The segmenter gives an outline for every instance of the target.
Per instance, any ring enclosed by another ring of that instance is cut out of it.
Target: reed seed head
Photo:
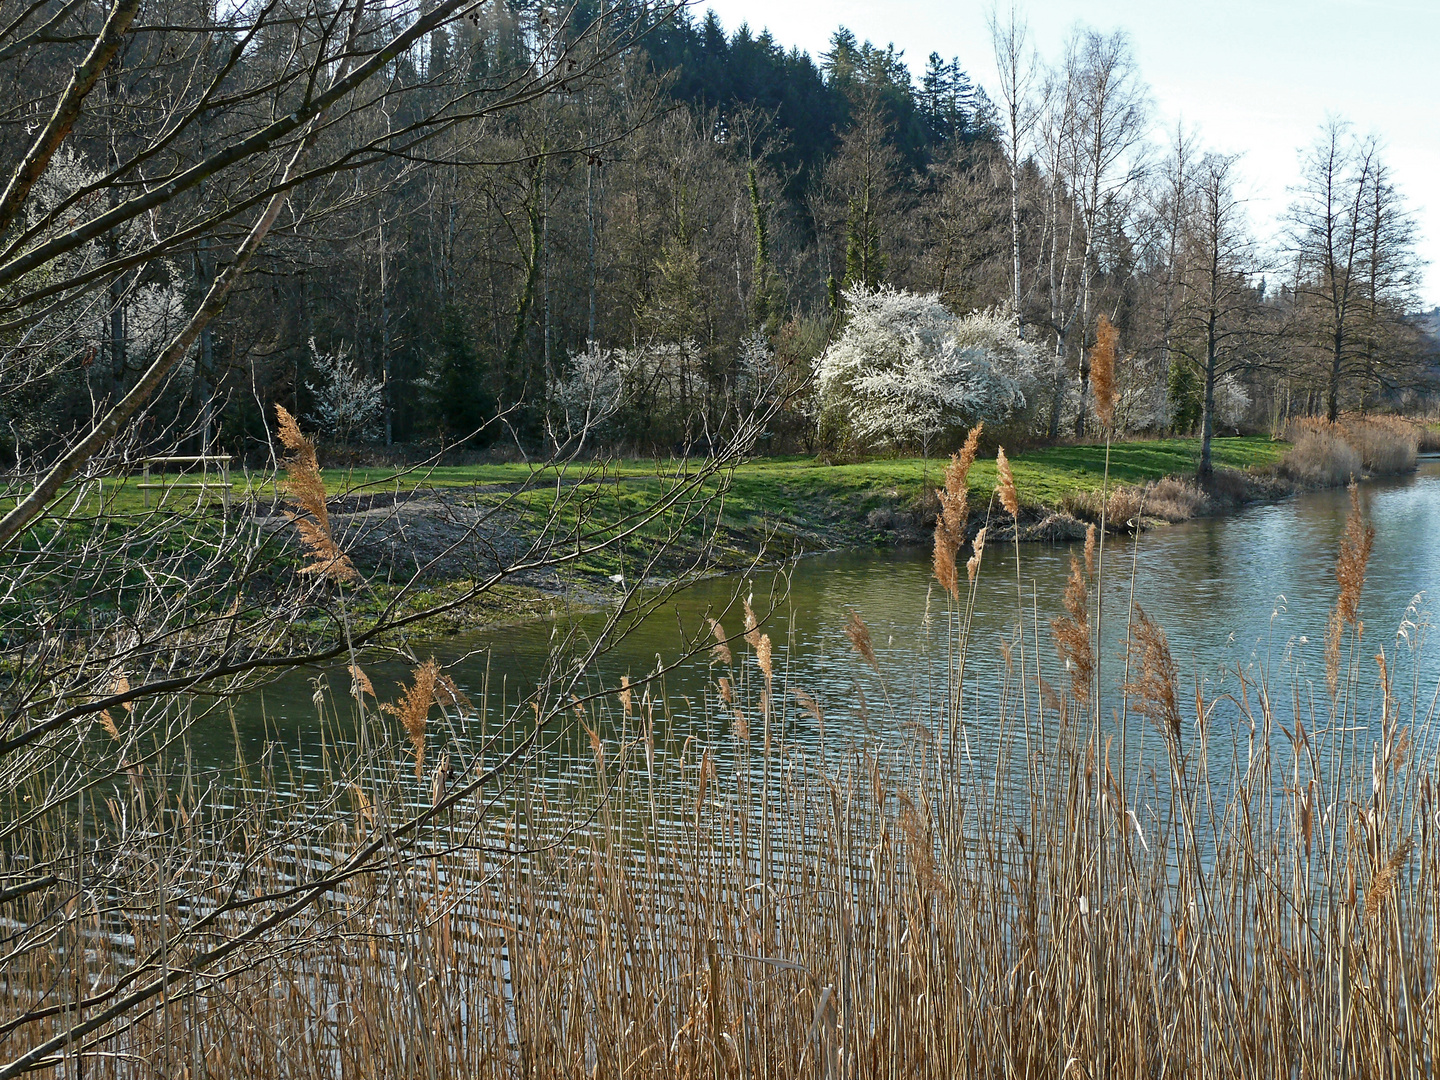
[[[1388,899],[1394,891],[1398,884],[1400,872],[1408,858],[1413,845],[1413,838],[1407,836],[1403,839],[1383,866],[1375,873],[1370,886],[1365,895],[1365,913],[1367,920],[1373,922],[1377,921]]]
[[[711,649],[714,660],[728,666],[733,663],[733,655],[727,640],[728,636],[718,620],[711,618],[709,623],[715,642]]]
[[[988,530],[988,526],[982,526],[978,531],[974,539],[972,553],[966,565],[968,580],[973,583],[980,567]]]
[[[1079,700],[1088,700],[1093,679],[1094,664],[1088,615],[1087,591],[1079,560],[1072,556],[1070,573],[1064,595],[1064,604],[1069,614],[1052,619],[1051,626],[1058,652],[1070,674],[1072,694]]]
[[[411,742],[414,754],[417,780],[422,777],[427,722],[430,708],[435,700],[436,682],[440,675],[439,666],[433,657],[414,669],[412,685],[404,689],[399,702],[381,705],[382,710],[399,718]]]
[[[296,420],[283,406],[276,404],[280,441],[291,453],[285,462],[286,476],[277,485],[281,494],[298,507],[298,511],[286,510],[285,514],[295,525],[310,561],[299,569],[299,573],[322,575],[338,583],[352,583],[359,580],[359,573],[334,539],[328,515],[325,490],[313,442],[302,433]]]
[[[1096,413],[1107,429],[1113,427],[1116,398],[1115,363],[1119,332],[1102,312],[1098,317],[1096,329],[1096,343],[1091,352],[1091,383],[1094,396]]]
[[[1019,507],[1018,494],[1015,486],[1012,469],[1002,446],[998,448],[997,457],[997,475],[998,479],[997,492],[1004,508],[1018,522]]]
[[[748,598],[744,603],[745,640],[753,648],[758,648],[760,636],[758,628],[758,621]]]
[[[1123,691],[1135,701],[1133,707],[1138,714],[1151,720],[1164,736],[1174,740],[1174,747],[1178,752],[1181,729],[1181,719],[1176,689],[1178,680],[1175,666],[1163,629],[1146,615],[1138,603],[1135,607],[1128,646],[1133,677],[1123,685]]]
[[[878,673],[878,660],[874,650],[870,631],[857,612],[852,610],[849,614],[846,630],[846,634],[856,652]]]

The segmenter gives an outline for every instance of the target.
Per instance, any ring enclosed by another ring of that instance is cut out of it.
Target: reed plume
[[[1102,312],[1097,319],[1096,342],[1091,351],[1091,383],[1094,396],[1096,413],[1107,429],[1113,427],[1116,398],[1115,365],[1118,331]]]
[[[968,434],[960,453],[953,454],[945,475],[945,486],[937,491],[942,511],[937,515],[934,538],[933,567],[936,578],[958,603],[959,598],[958,577],[955,560],[959,549],[963,542],[968,521],[968,473],[974,461],[983,424],[977,424]]]
[[[300,568],[299,573],[322,575],[338,583],[354,583],[360,576],[348,557],[335,542],[328,514],[325,490],[313,442],[302,433],[296,420],[283,406],[276,404],[279,423],[278,436],[291,455],[285,460],[286,476],[277,486],[281,494],[298,507],[298,511],[284,510],[286,517],[295,524],[310,562]]]
[[[997,492],[1004,508],[1015,519],[1018,531],[1019,501],[1011,467],[1002,445],[998,448],[997,457],[997,475],[998,479]]]
[[[1374,528],[1366,523],[1361,510],[1357,486],[1351,481],[1349,492],[1351,506],[1336,562],[1335,573],[1339,593],[1327,625],[1325,654],[1327,682],[1332,698],[1337,694],[1340,658],[1340,645],[1345,625],[1351,625],[1359,632],[1361,628],[1358,618],[1359,603],[1375,535]]]
[[[874,650],[870,631],[857,612],[852,610],[849,614],[845,632],[856,652],[878,673],[878,660]]]
[[[1164,630],[1136,604],[1128,646],[1132,679],[1122,685],[1124,693],[1135,700],[1133,707],[1137,714],[1151,720],[1165,737],[1174,740],[1173,747],[1177,754],[1180,746],[1181,718],[1177,696],[1177,672]]]
[[[1407,836],[1399,844],[1387,861],[1374,875],[1370,886],[1366,892],[1364,901],[1366,919],[1372,922],[1377,921],[1386,902],[1398,884],[1400,872],[1408,858],[1413,845],[1413,838]]]
[[[773,678],[772,653],[772,646],[768,634],[761,634],[756,644],[756,660],[766,680],[768,685]]]
[[[760,636],[758,628],[758,621],[748,599],[744,603],[744,619],[745,627],[744,638],[751,647],[758,649]]]
[[[1088,615],[1087,588],[1079,560],[1072,556],[1070,572],[1063,599],[1068,614],[1052,618],[1051,625],[1058,653],[1070,674],[1072,695],[1083,701],[1089,699],[1094,672],[1094,664]]]
[[[800,688],[795,688],[791,693],[804,713],[816,722],[823,732],[824,722],[823,710],[814,696]]]
[[[958,576],[955,561],[959,546],[959,539],[948,529],[945,515],[943,511],[937,516],[934,534],[932,565],[935,578],[955,600],[959,601]],[[944,498],[942,489],[942,503]]]
[[[972,584],[975,579],[980,565],[988,531],[988,526],[982,526],[978,531],[973,542],[973,551],[966,565],[968,579]]]
[[[406,731],[413,748],[417,780],[422,779],[425,748],[425,737],[429,711],[435,701],[437,680],[440,676],[439,666],[433,657],[414,669],[412,685],[404,689],[399,702],[382,704],[382,710],[399,718]]]
[[[106,709],[101,711],[99,717],[101,725],[112,738],[117,741],[121,741],[121,736],[110,710]],[[109,696],[124,694],[130,690],[130,685],[127,675],[123,672],[119,672],[112,680],[108,692]],[[124,702],[121,707],[130,712],[133,706],[128,702]]]
[[[357,700],[361,699],[362,694],[369,694],[373,699],[377,696],[368,675],[355,663],[350,663],[349,668],[352,680],[351,693]]]
[[[733,665],[733,655],[728,643],[728,636],[718,620],[712,618],[708,620],[715,643],[711,648],[713,659],[727,666]]]
[[[449,675],[441,674],[437,678],[435,686],[435,702],[443,708],[448,706],[456,708],[463,714],[472,714],[476,711],[474,705],[468,697],[457,685]]]

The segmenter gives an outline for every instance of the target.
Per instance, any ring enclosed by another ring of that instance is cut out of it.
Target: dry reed
[[[311,866],[328,866],[421,807],[443,803],[463,760],[504,757],[527,737],[521,724],[501,746],[462,732],[441,748],[429,786],[406,776],[404,745],[381,740],[336,793],[302,785],[282,799],[274,772],[235,792],[239,811],[207,803],[194,785],[171,785],[158,764],[92,811],[114,852],[74,846],[78,819],[30,832],[6,858],[54,868],[66,883],[3,901],[7,934],[38,927],[34,947],[0,967],[0,1059],[63,1031],[74,986],[97,998],[172,963],[175,992],[148,1011],[54,1057],[40,1075],[91,1078],[333,1076],[349,1080],[814,1077],[1430,1076],[1440,1045],[1435,735],[1423,687],[1414,703],[1387,666],[1383,697],[1368,720],[1353,665],[1341,671],[1333,706],[1303,694],[1303,673],[1249,672],[1239,687],[1196,680],[1196,726],[1162,627],[1135,610],[1123,706],[1162,733],[1164,766],[1155,768],[1153,736],[1121,758],[1093,744],[1089,712],[1074,699],[1106,691],[1074,680],[1091,652],[1085,561],[1075,558],[1066,597],[1072,685],[1057,692],[1038,663],[1022,675],[996,657],[997,685],[980,718],[945,705],[876,711],[885,737],[865,736],[858,683],[847,722],[830,691],[829,748],[815,746],[791,707],[821,723],[817,696],[795,687],[776,697],[766,754],[753,751],[744,719],[762,695],[745,666],[718,676],[699,727],[637,734],[630,686],[560,705],[543,723],[572,722],[574,735],[516,763],[369,872],[338,884],[293,928],[238,952],[222,973],[184,968],[198,935],[237,935],[268,911],[258,900],[186,930],[235,888],[224,867],[243,863],[245,896],[289,893]],[[1369,534],[1356,508],[1337,563],[1341,625],[1357,627]],[[441,676],[421,668],[402,700],[421,736]],[[846,630],[863,664],[880,669],[865,622],[852,611]],[[1042,725],[1027,719],[1018,677],[1044,709]],[[307,822],[278,845],[263,821]],[[728,716],[734,741],[705,737],[705,724]],[[20,1022],[22,1008],[54,1005],[43,1021]],[[75,913],[59,934],[46,930],[68,904]],[[477,716],[514,716],[480,699]]]
[[[1095,403],[1096,414],[1107,430],[1113,428],[1116,397],[1115,363],[1119,332],[1103,312],[1097,319],[1096,332],[1096,342],[1091,351],[1090,360],[1091,382]]]
[[[314,443],[300,431],[297,421],[284,407],[277,404],[278,436],[291,455],[283,462],[287,476],[277,484],[280,493],[299,508],[284,513],[296,526],[309,561],[300,568],[300,573],[320,575],[342,584],[359,581],[359,575],[348,557],[339,547],[333,535],[328,514],[326,494]]]

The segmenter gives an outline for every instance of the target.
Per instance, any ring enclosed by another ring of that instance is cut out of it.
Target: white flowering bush
[[[313,368],[320,377],[319,383],[306,383],[314,398],[316,410],[306,419],[326,435],[341,443],[374,438],[383,410],[383,386],[381,382],[365,375],[348,359],[344,349],[330,355],[319,352],[312,337],[309,342]]]
[[[625,350],[604,349],[594,342],[589,342],[585,351],[572,356],[565,374],[551,382],[548,393],[551,404],[550,435],[555,445],[564,445],[575,440],[582,440],[592,433],[603,433],[612,417],[619,411],[624,400],[624,373],[629,357]]]
[[[926,454],[936,438],[979,421],[1005,420],[1026,405],[1025,389],[1033,383],[1041,365],[1037,349],[1017,336],[1012,321],[997,311],[976,312],[960,318],[948,310],[935,294],[920,294],[883,288],[873,292],[858,287],[845,293],[849,317],[842,334],[821,357],[818,368],[819,419],[822,438],[834,442],[853,440],[865,448],[919,446]]]
[[[1216,422],[1225,427],[1236,427],[1245,419],[1251,404],[1251,397],[1235,375],[1231,373],[1225,373],[1216,378],[1214,390],[1214,409]]]

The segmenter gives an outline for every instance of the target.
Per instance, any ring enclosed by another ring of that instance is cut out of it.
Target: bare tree
[[[1122,30],[1106,35],[1088,29],[1080,31],[1067,49],[1066,78],[1074,104],[1075,125],[1074,192],[1080,204],[1085,246],[1080,265],[1080,327],[1085,334],[1091,318],[1094,265],[1100,229],[1107,213],[1113,215],[1120,201],[1144,171],[1143,141],[1149,129],[1149,90],[1141,79],[1127,36]],[[1082,346],[1079,374],[1079,408],[1074,429],[1077,437],[1085,432],[1088,403],[1089,359]]]
[[[1355,140],[1347,123],[1332,116],[1302,160],[1302,180],[1289,211],[1289,242],[1296,269],[1295,291],[1303,306],[1300,314],[1304,333],[1313,340],[1324,359],[1323,389],[1327,416],[1332,421],[1338,417],[1345,385],[1357,361],[1360,346],[1358,326],[1363,304],[1366,237],[1364,214],[1375,179],[1378,151],[1374,140]]]
[[[1201,453],[1198,472],[1202,480],[1208,480],[1213,472],[1211,448],[1215,425],[1217,381],[1240,370],[1246,361],[1246,335],[1253,333],[1257,303],[1253,279],[1258,270],[1255,243],[1244,216],[1243,204],[1235,192],[1235,157],[1208,152],[1198,164],[1186,192],[1182,242],[1185,249],[1179,275],[1180,293],[1173,347],[1202,371],[1204,388],[1201,421]]]
[[[991,8],[987,17],[999,80],[1002,108],[1005,121],[1004,136],[1010,183],[1010,217],[1012,262],[1011,302],[1020,335],[1025,336],[1022,316],[1020,207],[1020,174],[1023,159],[1036,118],[1036,111],[1032,97],[1040,72],[1039,58],[1030,42],[1028,25],[1013,2],[1002,14],[998,5]]]

